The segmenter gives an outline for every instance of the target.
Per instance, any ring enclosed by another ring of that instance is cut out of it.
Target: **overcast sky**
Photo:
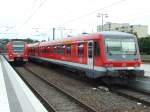
[[[149,27],[149,34],[150,32],[150,9],[148,0],[0,0],[0,38],[24,38],[28,37],[41,40],[44,39],[52,38],[52,29],[54,26],[57,30],[56,29],[57,38],[59,38],[63,35],[64,36],[68,34],[72,35],[76,35],[82,32],[95,32],[96,30],[96,26],[101,23],[101,18],[97,18],[97,13],[104,13],[108,14],[108,18],[104,18],[104,22],[108,22],[124,23],[137,24],[148,25]],[[67,29],[62,31],[61,29],[65,29],[63,28]]]

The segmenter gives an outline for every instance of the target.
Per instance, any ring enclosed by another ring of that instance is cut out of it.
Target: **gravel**
[[[77,98],[81,100],[88,105],[92,106],[93,107],[99,112],[149,112],[150,108],[144,105],[138,105],[138,102],[135,102],[133,101],[117,95],[117,94],[106,91],[105,91],[102,89],[93,88],[91,85],[79,80],[73,79],[75,78],[68,77],[68,75],[75,75],[77,74],[67,71],[67,72],[63,70],[59,70],[59,68],[49,68],[36,65],[32,63],[28,63],[27,65],[26,63],[26,67],[34,72],[38,73],[41,76],[47,79],[60,87],[64,89],[71,94]]]

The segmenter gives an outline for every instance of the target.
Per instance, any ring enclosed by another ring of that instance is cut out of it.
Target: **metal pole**
[[[108,14],[98,13],[97,17],[102,17],[102,32],[104,29],[104,24],[103,26],[104,19],[104,15],[106,19],[107,16],[108,18]]]
[[[105,14],[101,14],[102,18],[102,32],[103,30],[103,15]]]
[[[111,23],[109,23],[109,32],[111,29]]]
[[[55,40],[55,28],[53,28],[53,40]]]

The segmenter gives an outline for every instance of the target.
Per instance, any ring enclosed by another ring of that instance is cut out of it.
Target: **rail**
[[[119,88],[111,88],[111,91],[116,93],[127,98],[135,101],[141,103],[145,105],[150,106],[150,100],[149,102],[150,96],[150,94],[148,93],[146,93],[142,91],[137,91],[133,89],[133,90],[129,88],[121,87]]]
[[[70,98],[75,102],[85,109],[86,110],[88,110],[90,112],[96,112],[96,110],[88,105],[87,105],[84,103],[80,101],[69,93],[64,90],[61,88],[57,86],[51,82],[46,79],[43,78],[34,72],[25,67],[26,70],[34,75],[43,81],[50,86],[55,88],[56,89]]]
[[[128,80],[128,85],[127,86],[129,87],[143,92],[150,93],[150,78],[148,77],[137,77],[137,78],[130,80]]]

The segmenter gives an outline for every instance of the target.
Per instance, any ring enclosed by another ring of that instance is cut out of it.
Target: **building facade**
[[[102,26],[102,25],[97,26],[97,30],[98,32],[103,31],[117,31],[131,33],[135,35],[139,38],[150,36],[148,34],[148,26],[146,25],[131,25],[128,23],[115,23],[107,22],[107,23],[103,25],[103,29]]]

